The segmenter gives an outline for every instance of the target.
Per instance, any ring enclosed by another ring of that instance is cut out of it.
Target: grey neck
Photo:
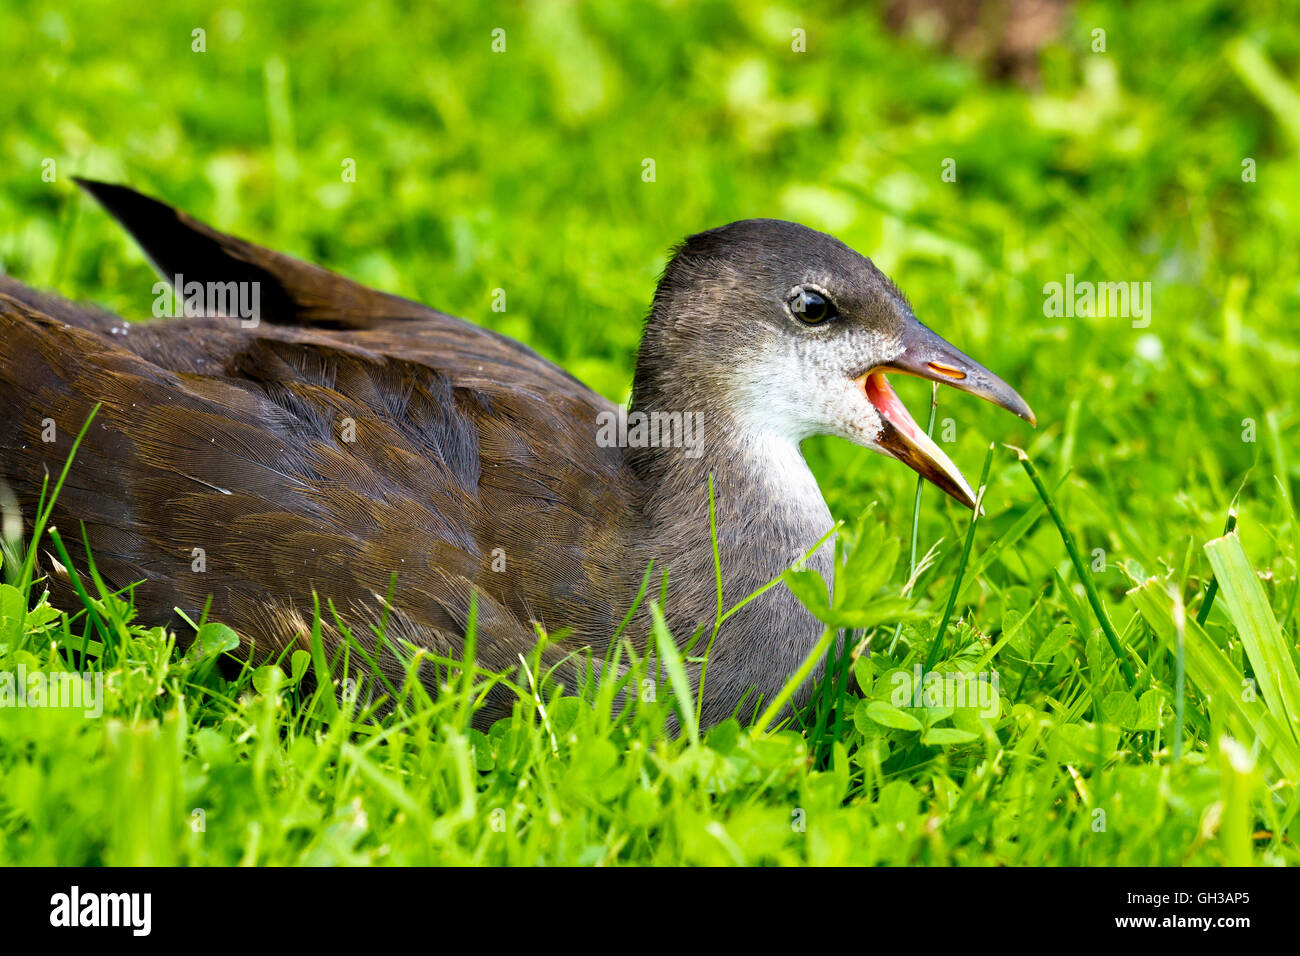
[[[662,447],[629,448],[629,461],[640,479],[643,540],[632,544],[642,558],[633,565],[643,570],[652,556],[657,570],[652,583],[656,597],[662,568],[669,569],[669,596],[664,611],[672,634],[680,646],[702,624],[706,634],[693,653],[703,653],[718,609],[709,514],[709,479],[712,474],[724,613],[783,572],[832,528],[832,517],[795,440],[760,428],[731,412],[701,401],[696,449]],[[708,688],[705,720],[723,720],[747,688],[753,685],[769,701],[822,634],[822,626],[781,583],[742,608],[723,625],[709,655]],[[642,389],[633,402],[632,413],[690,409],[689,394],[679,395],[677,404]],[[828,541],[807,563],[831,582],[833,545]]]

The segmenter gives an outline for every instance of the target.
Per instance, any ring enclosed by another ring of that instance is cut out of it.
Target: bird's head
[[[796,443],[816,434],[837,435],[900,460],[969,508],[976,496],[956,466],[911,417],[885,378],[888,372],[911,374],[980,396],[1032,423],[1036,420],[1026,402],[1006,383],[919,322],[901,292],[871,261],[834,238],[791,222],[749,219],[692,236],[677,249],[658,286],[638,361],[633,404],[670,404],[675,400],[715,403],[744,428],[777,435]]]

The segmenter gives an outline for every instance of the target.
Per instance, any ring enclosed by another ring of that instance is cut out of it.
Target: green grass
[[[145,318],[155,277],[129,240],[71,186],[72,174],[130,182],[219,226],[524,339],[615,400],[626,398],[641,318],[669,245],[688,233],[746,216],[777,215],[830,231],[874,259],[908,294],[919,317],[1016,386],[1038,413],[1037,431],[977,401],[941,389],[933,434],[972,478],[995,442],[979,521],[927,487],[913,527],[914,474],[867,451],[827,438],[805,449],[842,529],[835,598],[804,568],[785,579],[826,621],[831,666],[808,711],[784,726],[695,728],[688,691],[643,700],[641,678],[707,646],[660,633],[629,671],[630,706],[610,682],[560,689],[532,662],[505,676],[423,656],[380,718],[350,698],[366,661],[305,655],[229,677],[216,665],[234,635],[204,620],[193,648],[131,616],[130,595],[104,595],[73,527],[37,542],[75,570],[88,597],[72,617],[48,608],[12,553],[0,591],[0,672],[87,669],[104,676],[104,712],[0,707],[0,863],[557,863],[1294,864],[1300,754],[1297,674],[1297,316],[1300,300],[1300,140],[1293,109],[1300,77],[1300,21],[1294,4],[1184,3],[1175,18],[1154,7],[1084,2],[1046,51],[1037,89],[992,83],[970,64],[834,4],[541,4],[517,7],[322,4],[289,12],[233,1],[220,10],[15,2],[0,10],[0,53],[12,69],[0,110],[0,262],[15,277]],[[1152,323],[1044,315],[1044,284],[1078,279],[1153,282]],[[938,672],[998,673],[997,711],[897,704],[932,651]],[[474,697],[496,679],[517,688],[517,713],[484,735],[468,728]],[[899,393],[919,413],[930,389],[902,380]],[[790,52],[792,28],[808,30],[808,53]],[[1093,28],[1107,29],[1107,53],[1090,52]],[[507,30],[507,53],[490,52],[495,27]],[[900,553],[915,532],[917,576]],[[190,52],[194,28],[206,29],[207,53]],[[1006,444],[1026,449],[1039,487]],[[415,671],[446,686],[430,700]],[[940,178],[946,157],[956,159],[957,182]],[[356,183],[341,178],[344,159],[356,159]]]

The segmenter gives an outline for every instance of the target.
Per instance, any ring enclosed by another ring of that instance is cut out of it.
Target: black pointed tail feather
[[[395,320],[416,319],[440,314],[420,304],[367,287],[322,268],[221,232],[160,201],[125,186],[74,177],[75,181],[131,234],[160,275],[173,285],[179,275],[187,283],[257,283],[258,318],[274,324],[343,329],[372,329]]]

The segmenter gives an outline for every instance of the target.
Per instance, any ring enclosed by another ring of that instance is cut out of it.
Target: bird
[[[805,438],[831,434],[899,460],[970,509],[976,495],[955,464],[911,417],[887,380],[889,373],[917,376],[981,397],[1034,424],[1031,408],[1012,387],[921,323],[896,285],[872,261],[830,235],[775,218],[743,220],[697,233],[674,247],[652,294],[626,407],[616,405],[522,342],[223,232],[124,185],[78,179],[77,184],[130,233],[183,307],[153,321],[134,321],[0,277],[0,485],[9,487],[29,536],[43,482],[62,469],[78,433],[95,408],[53,512],[52,524],[79,529],[107,588],[132,588],[139,619],[191,634],[200,613],[235,630],[242,658],[256,663],[310,647],[315,601],[330,601],[338,617],[322,611],[322,645],[333,654],[345,640],[339,620],[383,672],[400,681],[407,663],[394,646],[459,659],[473,615],[476,664],[496,672],[515,670],[548,634],[541,664],[557,671],[583,657],[603,663],[617,640],[644,650],[653,632],[652,603],[677,643],[715,623],[719,596],[728,608],[783,574],[798,554],[833,587],[832,515],[800,449]],[[713,635],[699,706],[700,725],[754,718],[756,703],[773,700],[816,643],[824,627],[783,583],[746,602]],[[65,568],[39,548],[38,564],[56,607],[79,607]],[[475,727],[511,716],[519,696],[498,683],[476,702]],[[699,693],[700,662],[687,656],[692,693]],[[791,705],[808,701],[807,680]]]

